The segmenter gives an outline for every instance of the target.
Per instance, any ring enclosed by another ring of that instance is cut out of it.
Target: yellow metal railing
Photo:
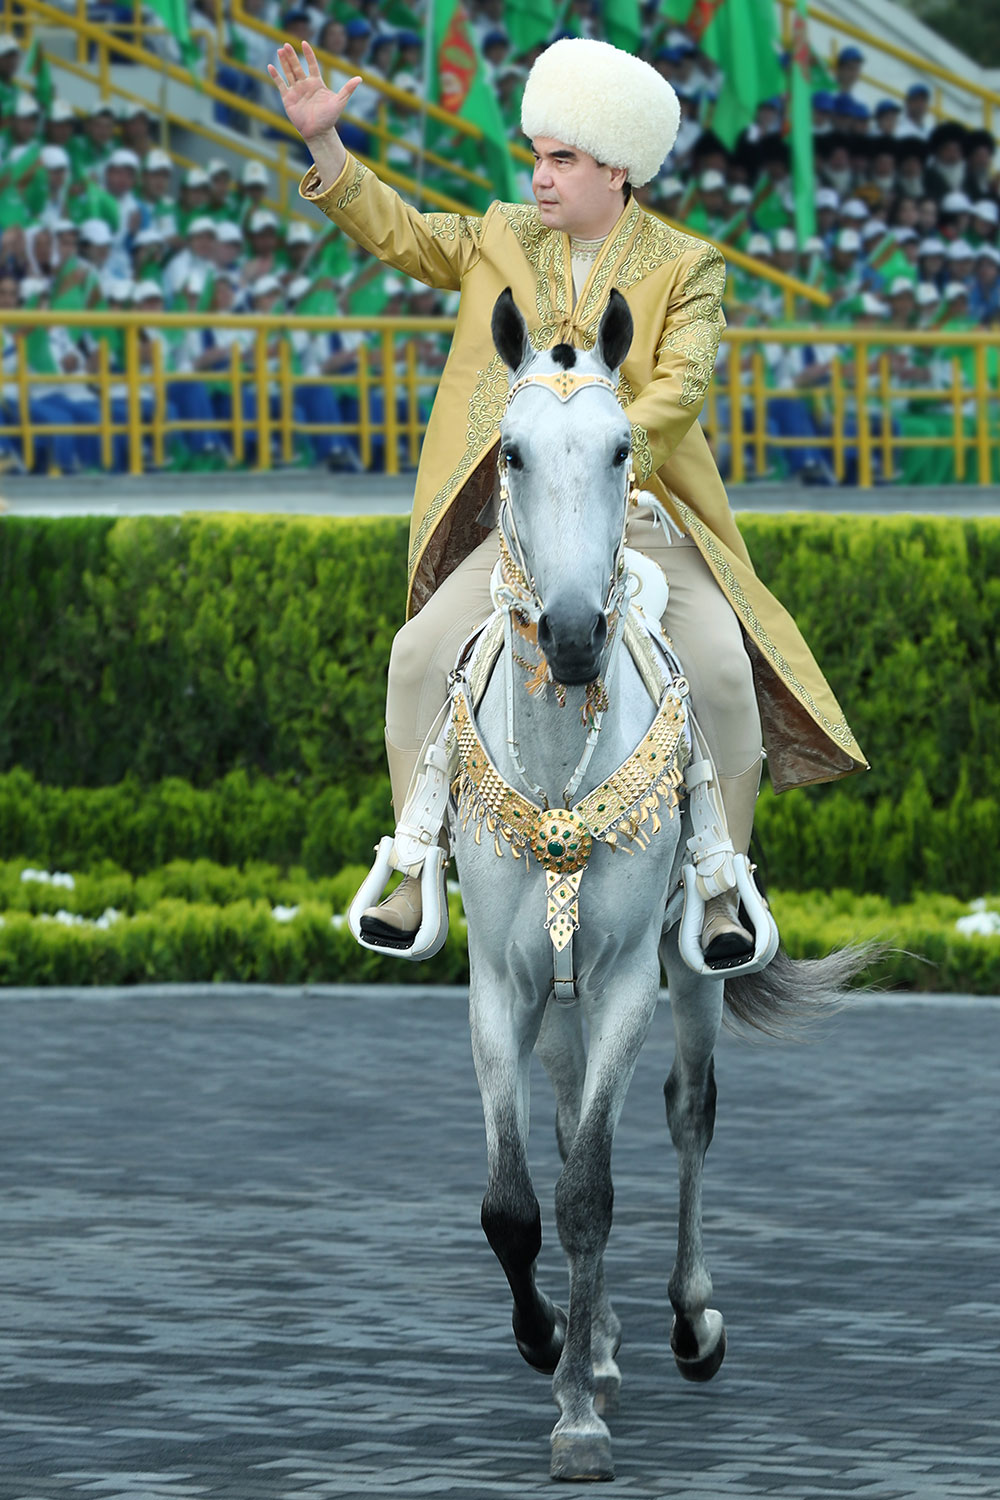
[[[57,435],[86,436],[99,442],[102,468],[111,468],[117,439],[132,475],[165,463],[172,440],[207,430],[224,438],[235,463],[245,463],[252,443],[257,469],[294,461],[308,438],[327,433],[351,440],[365,469],[381,446],[385,473],[415,466],[440,371],[421,365],[416,338],[452,334],[453,318],[380,319],[207,314],[19,311],[8,315],[14,333],[57,324],[97,335],[95,367],[85,373],[56,375],[29,371],[23,339],[16,372],[6,375],[19,389],[20,420],[0,425],[0,437],[18,437],[29,472],[35,463],[38,441]],[[765,472],[769,454],[804,447],[824,449],[837,480],[844,480],[850,453],[855,453],[858,484],[868,487],[876,475],[891,478],[898,456],[912,449],[948,449],[953,456],[956,478],[986,485],[1000,477],[1000,383],[988,357],[996,336],[985,330],[931,332],[825,327],[816,330],[729,328],[701,419],[717,449],[727,445],[731,453],[730,478],[737,483]],[[220,369],[181,372],[166,367],[162,347],[148,332],[235,328],[250,336],[245,347],[232,346],[228,365]],[[820,343],[837,348],[823,389],[781,388],[769,383],[763,350],[770,344]],[[333,331],[363,333],[354,370],[306,377],[294,371],[289,334]],[[30,405],[33,387],[84,386],[99,408],[97,420],[64,425],[37,422]],[[782,396],[812,401],[821,395],[828,419],[821,437],[782,437],[769,431],[769,402]],[[894,386],[887,351],[896,348],[936,351],[951,362],[949,385]],[[231,407],[229,416],[181,420],[170,413],[168,386],[194,381],[225,385]],[[295,411],[297,390],[320,385],[351,396],[358,409],[353,419],[321,424],[300,420]],[[935,412],[945,431],[904,435],[894,429],[894,415],[903,404]],[[113,329],[123,337],[120,359],[113,360],[105,334]],[[971,353],[975,378],[965,379],[961,363]],[[244,395],[252,391],[256,411],[244,412]]]
[[[945,82],[954,90],[969,96],[981,110],[983,127],[992,131],[995,111],[1000,110],[1000,93],[961,76],[925,58],[811,5],[807,11],[808,18],[831,29],[836,35],[831,38],[830,50],[831,62],[835,62],[841,44],[839,38],[847,38],[864,44],[868,51],[890,57],[911,67],[922,83],[934,80],[930,110],[937,116],[943,116],[945,112],[940,84]],[[792,16],[797,0],[777,0],[783,8],[783,34],[787,45],[790,37]],[[888,96],[902,97],[900,92],[884,84],[882,80],[864,75],[865,81],[876,86]]]

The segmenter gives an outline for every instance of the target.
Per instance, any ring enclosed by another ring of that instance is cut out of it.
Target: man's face
[[[194,234],[190,235],[189,242],[192,255],[203,260],[213,260],[216,241],[215,235],[209,232],[200,231]]]
[[[121,165],[109,165],[105,172],[105,185],[107,190],[113,197],[120,198],[133,188],[135,180],[135,173],[132,168]]]
[[[151,201],[157,201],[166,194],[169,186],[170,174],[168,170],[147,170],[144,174],[143,182],[146,195]]]
[[[26,144],[34,138],[38,131],[39,117],[35,114],[26,116],[14,116],[10,121],[11,138],[16,145]]]
[[[535,162],[532,184],[543,226],[571,233],[580,233],[607,218],[614,203],[614,195],[624,184],[625,170],[599,165],[592,156],[555,139],[536,137],[532,143]]]
[[[19,303],[19,287],[17,279],[9,276],[0,276],[0,310],[11,310],[17,307]]]
[[[102,147],[106,145],[112,140],[115,130],[115,120],[111,114],[103,112],[89,118],[84,126],[87,134],[95,145]]]

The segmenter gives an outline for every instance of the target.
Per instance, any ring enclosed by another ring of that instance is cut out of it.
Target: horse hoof
[[[551,1462],[550,1475],[553,1480],[572,1482],[594,1482],[611,1481],[615,1478],[610,1437],[605,1434],[588,1432],[576,1433],[568,1431],[552,1435],[551,1443]]]
[[[544,1342],[537,1344],[524,1339],[518,1334],[516,1312],[513,1321],[513,1327],[518,1350],[526,1362],[533,1368],[544,1374],[554,1374],[563,1350],[567,1325],[567,1316],[564,1310],[556,1304],[552,1304],[554,1323],[550,1334]]]
[[[616,1414],[619,1409],[621,1382],[621,1374],[615,1370],[602,1373],[595,1374],[594,1408],[600,1416],[605,1417]]]
[[[675,1318],[671,1333],[671,1346],[677,1367],[681,1375],[687,1380],[698,1383],[703,1383],[712,1379],[720,1368],[725,1357],[727,1344],[725,1328],[722,1324],[716,1343],[704,1354],[700,1356],[688,1357],[678,1352],[677,1331],[677,1323]]]

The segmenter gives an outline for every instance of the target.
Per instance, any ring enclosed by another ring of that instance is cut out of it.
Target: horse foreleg
[[[610,1166],[614,1134],[634,1067],[656,1005],[656,982],[629,981],[620,975],[615,996],[602,998],[590,1018],[590,1044],[580,1123],[556,1187],[556,1213],[559,1235],[570,1264],[570,1302],[565,1347],[553,1380],[553,1392],[561,1414],[552,1432],[552,1477],[560,1479],[613,1479],[610,1434],[594,1403],[598,1392],[595,1353],[601,1374],[618,1377],[613,1355],[618,1333],[614,1316],[602,1327],[605,1310],[610,1313],[604,1291],[603,1256],[612,1224],[613,1192]]]
[[[487,1139],[488,1179],[481,1214],[482,1228],[506,1276],[514,1301],[512,1324],[519,1351],[530,1365],[548,1374],[555,1370],[562,1350],[567,1317],[535,1284],[535,1263],[541,1247],[541,1216],[527,1165],[530,1058],[538,1027],[528,1011],[492,988],[474,985],[470,994],[470,1016],[474,1059],[483,1105]]]
[[[713,1137],[716,1101],[713,1056],[721,1022],[723,999],[723,982],[694,974],[680,959],[673,931],[664,938],[665,958],[674,1023],[676,1046],[674,1062],[664,1087],[668,1125],[679,1162],[678,1249],[668,1288],[675,1316],[671,1332],[671,1347],[680,1373],[691,1381],[707,1381],[717,1373],[726,1353],[725,1326],[720,1312],[708,1306],[713,1286],[704,1255],[702,1229],[702,1187],[704,1158]]]

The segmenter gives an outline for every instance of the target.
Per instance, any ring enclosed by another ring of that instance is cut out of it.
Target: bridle
[[[516,658],[513,629],[536,627],[545,608],[517,531],[511,502],[507,463],[501,447],[497,462],[500,500],[497,523],[500,549],[500,580],[494,591],[494,599],[503,614],[507,715],[507,743],[516,772],[533,795],[547,805],[546,793],[528,775],[521,756],[515,728],[515,702],[513,664]],[[617,668],[625,615],[630,601],[629,575],[624,558],[628,511],[639,503],[634,467],[630,462],[627,472],[627,487],[622,498],[622,524],[603,607],[608,623],[608,639],[603,652],[602,673],[588,687],[582,722],[590,727],[580,760],[563,792],[564,807],[571,803],[594,752],[609,700],[607,691]],[[515,381],[508,392],[504,416],[520,392],[531,385],[547,389],[564,404],[585,387],[602,387],[617,397],[617,386],[610,378],[595,373],[579,374],[568,369],[545,374],[528,374]]]

